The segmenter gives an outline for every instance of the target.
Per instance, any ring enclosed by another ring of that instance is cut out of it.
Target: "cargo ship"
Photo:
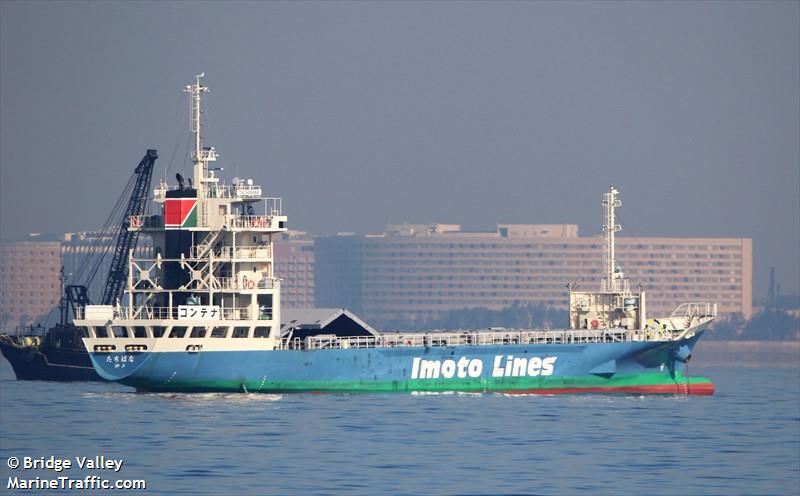
[[[569,323],[564,329],[474,330],[451,332],[371,332],[360,334],[281,328],[280,280],[274,273],[273,238],[288,229],[280,198],[263,197],[261,187],[248,180],[233,179],[229,185],[217,174],[218,151],[201,143],[201,99],[206,90],[199,75],[187,89],[191,106],[190,130],[194,141],[192,178],[171,186],[162,180],[153,193],[156,215],[130,217],[126,228],[152,237],[156,255],[147,259],[128,254],[127,282],[122,299],[114,305],[86,305],[80,308],[74,323],[86,329],[83,341],[98,375],[143,391],[197,392],[214,391],[269,392],[495,392],[529,394],[584,393],[671,394],[711,395],[715,387],[708,379],[689,375],[687,366],[694,346],[716,314],[716,305],[708,303],[683,303],[670,315],[648,319],[644,291],[633,292],[615,260],[616,209],[622,204],[613,185],[604,195],[605,275],[597,291],[569,291]]]

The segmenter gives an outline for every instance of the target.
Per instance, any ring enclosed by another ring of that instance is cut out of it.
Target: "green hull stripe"
[[[287,392],[410,392],[414,391],[441,392],[449,391],[480,392],[525,390],[615,388],[628,388],[632,387],[711,384],[710,380],[700,377],[685,378],[679,373],[672,377],[667,372],[623,375],[608,378],[596,376],[554,377],[519,377],[464,379],[442,379],[387,381],[266,381],[195,380],[187,381],[173,380],[161,385],[156,385],[149,381],[143,382],[132,380],[120,381],[127,385],[146,390],[191,391],[241,391],[278,393]]]

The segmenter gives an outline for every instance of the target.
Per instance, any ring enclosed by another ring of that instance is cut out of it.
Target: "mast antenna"
[[[65,326],[67,319],[67,311],[66,302],[65,285],[66,277],[63,264],[60,269],[59,277],[60,285],[60,297],[58,306],[60,311],[60,322],[61,326]]]
[[[190,131],[194,134],[195,148],[194,154],[192,158],[195,163],[200,161],[201,153],[201,94],[208,91],[208,87],[202,85],[200,81],[205,75],[204,72],[195,76],[196,82],[192,85],[187,85],[184,91],[190,94]]]
[[[616,276],[615,247],[615,233],[621,231],[622,227],[616,223],[615,216],[615,208],[622,206],[621,202],[617,197],[619,191],[611,184],[608,192],[604,194],[603,204],[605,208],[605,223],[602,228],[606,234],[605,254],[606,274],[606,279],[605,283],[607,291],[620,291],[618,280]]]
[[[193,170],[193,184],[195,189],[197,189],[197,197],[200,198],[205,195],[205,184],[208,178],[208,163],[217,160],[217,156],[214,147],[207,148],[203,148],[201,132],[202,119],[201,100],[202,94],[209,91],[208,87],[201,84],[201,79],[205,76],[204,72],[195,76],[195,83],[191,85],[187,85],[184,91],[190,94],[190,130],[194,137],[195,147],[192,159],[194,165]]]

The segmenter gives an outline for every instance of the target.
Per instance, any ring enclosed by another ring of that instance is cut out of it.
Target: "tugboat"
[[[207,90],[199,75],[187,89],[191,104],[191,132],[194,138],[193,181],[170,186],[162,182],[153,194],[161,212],[153,216],[130,218],[129,228],[152,236],[156,255],[148,260],[128,255],[128,279],[121,302],[115,305],[84,305],[74,322],[85,329],[84,342],[99,376],[145,391],[198,392],[202,391],[283,392],[392,392],[461,391],[533,394],[575,393],[676,394],[711,395],[714,388],[708,379],[688,375],[686,366],[694,346],[716,314],[715,304],[685,303],[669,316],[647,320],[645,292],[633,293],[615,262],[615,211],[621,204],[614,186],[604,196],[607,275],[598,292],[569,291],[570,322],[563,330],[481,330],[446,333],[373,333],[369,335],[326,334],[309,330],[301,335],[280,332],[280,281],[273,272],[273,237],[285,231],[287,219],[281,209],[281,199],[262,197],[262,189],[250,180],[225,184],[210,165],[219,158],[215,149],[201,144],[201,97]]]

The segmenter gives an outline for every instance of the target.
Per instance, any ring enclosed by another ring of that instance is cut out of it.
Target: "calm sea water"
[[[390,395],[138,394],[116,384],[17,382],[4,359],[0,369],[0,452],[3,495],[10,475],[54,477],[53,473],[11,470],[7,466],[8,457],[64,457],[104,455],[125,460],[121,473],[93,472],[106,478],[146,479],[149,489],[126,494],[681,494],[798,494],[800,490],[800,373],[797,368],[747,369],[694,367],[691,372],[713,378],[719,392],[713,397],[526,396],[441,394],[433,395]],[[72,470],[71,475],[82,478],[92,472]]]

